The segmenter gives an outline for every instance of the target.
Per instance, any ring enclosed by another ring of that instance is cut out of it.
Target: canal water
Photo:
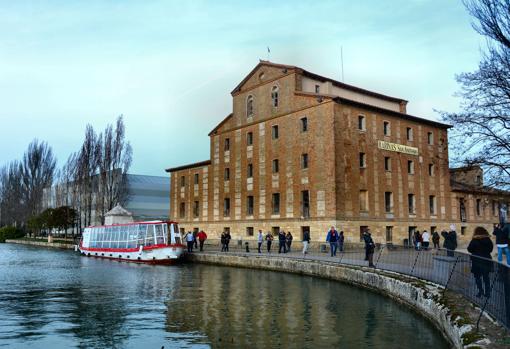
[[[70,251],[40,249],[22,245],[0,244],[0,347],[13,348],[163,348],[326,348],[449,348],[448,344],[431,324],[409,309],[378,294],[332,281],[284,273],[203,265],[151,266],[81,257]]]

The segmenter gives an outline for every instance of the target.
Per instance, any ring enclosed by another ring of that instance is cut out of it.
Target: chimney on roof
[[[405,114],[407,113],[406,109],[407,103],[407,101],[401,101],[400,104],[400,112]]]

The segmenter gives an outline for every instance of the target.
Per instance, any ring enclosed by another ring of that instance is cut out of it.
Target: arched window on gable
[[[249,95],[247,99],[246,106],[246,116],[248,117],[252,117],[253,115],[254,110],[253,109],[253,96],[251,95]]]
[[[271,91],[272,106],[276,108],[277,106],[278,108],[279,96],[279,90],[278,86],[273,86],[272,90]]]

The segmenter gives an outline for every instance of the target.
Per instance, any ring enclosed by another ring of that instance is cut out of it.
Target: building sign
[[[398,152],[413,155],[418,156],[418,148],[389,142],[379,140],[378,143],[378,148],[381,149],[389,151]]]

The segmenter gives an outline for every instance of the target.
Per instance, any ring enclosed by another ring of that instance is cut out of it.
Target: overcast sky
[[[259,61],[267,58],[267,45],[271,50],[270,61],[298,66],[319,74],[340,79],[340,46],[343,46],[345,82],[375,91],[409,100],[408,113],[436,120],[434,109],[453,111],[458,109],[458,99],[453,96],[458,89],[454,74],[475,69],[484,45],[483,39],[472,30],[468,14],[459,0],[339,1],[250,1],[205,1],[41,1],[3,0],[0,6],[0,165],[21,157],[29,142],[34,138],[47,141],[53,148],[61,164],[81,144],[87,122],[99,131],[121,114],[125,116],[127,136],[133,147],[133,162],[130,173],[166,176],[164,168],[209,159],[209,131],[232,110],[230,92]]]

